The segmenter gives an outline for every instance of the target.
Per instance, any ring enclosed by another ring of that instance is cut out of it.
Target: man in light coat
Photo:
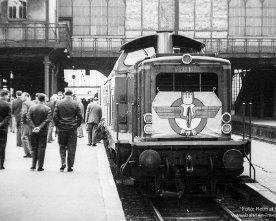
[[[98,98],[96,96],[93,100],[93,102],[90,102],[88,106],[87,107],[85,119],[85,123],[87,124],[88,138],[88,145],[91,146],[96,146],[95,131],[102,117],[102,110],[101,106],[97,104],[97,102]]]
[[[26,92],[25,91],[22,95],[22,102],[23,100],[21,115],[21,138],[24,151],[24,157],[32,157],[32,150],[30,141],[31,139],[31,134],[32,132],[30,126],[28,125],[27,118],[27,114],[31,106],[35,105],[35,104],[31,99],[30,94]]]

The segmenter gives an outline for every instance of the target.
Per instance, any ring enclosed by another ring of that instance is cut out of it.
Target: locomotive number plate
[[[196,72],[200,72],[200,68],[197,66],[178,66],[175,68],[175,72],[185,72],[189,73]]]

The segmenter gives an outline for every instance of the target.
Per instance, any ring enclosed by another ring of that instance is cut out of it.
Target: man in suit
[[[5,156],[5,152],[7,140],[7,136],[8,130],[9,121],[11,118],[11,111],[10,104],[7,102],[9,98],[9,91],[4,89],[0,92],[0,170],[5,169],[4,166]]]
[[[88,137],[88,145],[91,146],[96,146],[95,133],[96,128],[97,130],[97,125],[98,125],[102,117],[102,110],[101,106],[97,104],[98,99],[96,96],[93,100],[93,102],[90,102],[88,106],[87,107],[85,121],[86,125],[87,123]]]
[[[46,98],[46,95],[42,93],[41,92],[38,96],[38,101],[39,103],[32,106],[30,108],[27,114],[27,121],[32,130],[31,137],[31,144],[33,152],[32,155],[32,165],[31,169],[33,170],[36,169],[36,165],[38,162],[38,171],[43,171],[44,160],[46,147],[47,143],[48,125],[51,119],[51,109],[47,106],[45,102]]]
[[[27,114],[31,106],[35,105],[36,104],[32,101],[31,100],[30,94],[26,92],[25,91],[22,95],[22,99],[23,103],[22,105],[21,120],[21,135],[22,143],[24,151],[24,157],[32,157],[32,150],[30,142],[31,138],[31,129],[27,122]]]
[[[78,97],[73,95],[73,99],[78,102],[79,106],[81,110],[82,117],[84,120],[84,107],[81,101]],[[77,133],[77,137],[82,138],[84,137],[82,125],[81,124],[79,128],[78,126]]]
[[[22,106],[23,102],[21,98],[22,94],[22,91],[16,91],[16,99],[12,102],[11,107],[12,117],[13,115],[16,121],[17,135],[17,146],[22,146],[21,135],[21,114]]]
[[[47,141],[48,143],[52,143],[54,141],[53,136],[53,132],[54,124],[53,119],[52,119],[49,124],[49,127]],[[57,98],[58,97],[57,94],[53,94],[50,99],[50,100],[47,104],[47,106],[51,108],[52,116],[53,116],[55,104],[56,104]]]
[[[54,111],[53,119],[56,126],[59,132],[58,137],[58,141],[60,148],[61,165],[60,172],[64,171],[66,164],[66,150],[68,150],[67,161],[68,167],[67,171],[72,173],[73,169],[72,168],[74,164],[75,156],[77,141],[77,128],[81,125],[82,119],[81,110],[78,102],[73,100],[73,92],[70,88],[65,91],[65,98],[57,102]]]

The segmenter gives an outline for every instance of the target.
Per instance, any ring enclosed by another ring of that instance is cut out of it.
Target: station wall
[[[0,23],[15,22],[44,22],[55,23],[57,20],[57,0],[25,0],[21,1],[17,0],[0,0]]]
[[[122,36],[128,38],[134,38],[151,34],[158,30],[171,30],[190,37],[197,38],[222,38],[229,37],[260,36],[276,36],[276,0],[176,0],[85,0],[59,0],[59,17],[70,20],[73,30],[73,36]]]

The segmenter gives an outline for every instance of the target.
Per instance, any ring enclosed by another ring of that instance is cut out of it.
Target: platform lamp
[[[12,71],[10,71],[10,85],[9,83],[10,89],[10,99],[11,101],[11,97],[13,96],[14,89],[13,88],[13,83],[14,75]]]
[[[74,73],[73,73],[72,77],[73,81],[73,91],[75,95],[75,79],[76,77]]]

